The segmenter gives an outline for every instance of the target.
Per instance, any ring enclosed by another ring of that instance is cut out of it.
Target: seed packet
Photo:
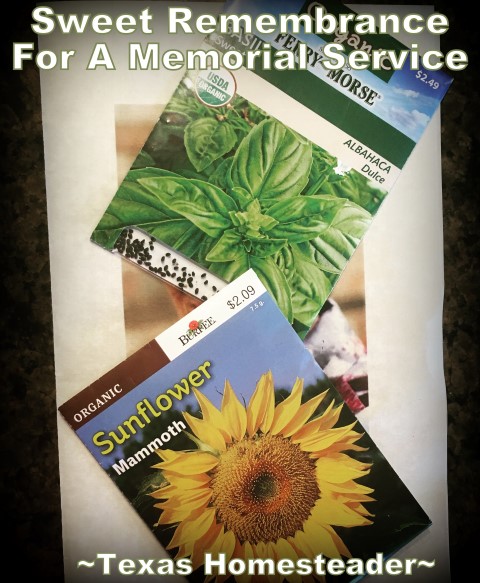
[[[306,69],[280,70],[273,68],[187,71],[92,235],[92,241],[203,301],[248,269],[253,268],[301,338],[306,335],[440,103],[452,80],[444,71],[415,71],[408,62],[402,70],[395,70],[386,62],[385,69],[356,71],[345,69],[329,71],[322,66],[326,41],[342,42],[347,48],[402,47],[396,40],[384,35],[331,35],[325,38],[312,34],[256,34],[239,31],[228,34],[211,34],[202,48],[212,51],[246,50],[264,47],[264,43],[295,55],[300,67],[302,45]],[[226,12],[255,15],[265,11],[278,14],[278,4],[241,0],[226,2]],[[304,13],[310,5],[293,1],[281,4],[281,12]],[[325,9],[338,14],[342,5],[337,2],[324,2]]]
[[[260,559],[274,581],[284,579],[276,562],[288,558],[303,575],[319,575],[313,560],[320,555],[326,560],[339,559],[344,562],[344,581],[364,575],[369,560],[378,562],[376,569],[387,569],[380,556],[387,560],[394,552],[429,526],[430,520],[348,408],[284,316],[254,271],[250,270],[59,408],[60,412],[98,462],[122,492],[172,558],[154,561],[158,574],[181,574],[200,581],[205,575],[224,580],[211,561],[229,561]],[[249,581],[250,577],[238,576],[238,581]],[[300,580],[298,573],[287,580]]]

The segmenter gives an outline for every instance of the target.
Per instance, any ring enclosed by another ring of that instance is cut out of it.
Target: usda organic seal
[[[222,107],[228,104],[234,97],[236,90],[236,82],[234,77],[227,69],[221,69],[217,70],[211,70],[201,71],[198,75],[195,82],[195,91],[200,101],[207,106],[212,107]]]

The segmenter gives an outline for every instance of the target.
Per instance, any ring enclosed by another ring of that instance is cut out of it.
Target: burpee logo
[[[182,343],[183,347],[196,337],[200,335],[207,329],[216,323],[212,316],[202,320],[192,320],[189,324],[189,330],[184,334],[178,337],[179,341]]]

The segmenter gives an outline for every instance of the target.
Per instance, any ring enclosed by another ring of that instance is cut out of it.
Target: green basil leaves
[[[337,169],[338,163],[335,157],[298,134],[238,95],[227,108],[212,109],[200,104],[186,86],[181,86],[173,97],[92,236],[95,242],[111,250],[124,227],[138,227],[196,261],[228,282],[248,269],[253,268],[289,320],[302,335],[309,329],[337,279],[368,227],[385,194],[354,170]]]

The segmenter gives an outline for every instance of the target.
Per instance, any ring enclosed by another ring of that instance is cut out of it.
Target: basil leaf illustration
[[[251,249],[250,253],[254,256],[261,258],[269,257],[277,253],[286,245],[287,241],[286,239],[255,238],[254,238],[251,237],[248,239],[251,244]]]
[[[230,173],[231,166],[233,162],[233,157],[224,159],[210,176],[209,181],[210,183],[224,190],[227,190],[228,182],[228,177]]]
[[[312,159],[312,145],[276,120],[270,119],[262,122],[252,130],[248,136],[244,139],[236,152],[232,166],[230,180],[230,187],[240,186],[256,198],[289,198],[300,194],[307,183]]]
[[[149,192],[136,182],[124,180],[118,191],[92,235],[93,241],[109,249],[113,248],[118,237],[124,228],[134,226],[141,228],[153,234],[153,230],[157,228],[160,224],[169,223],[171,228],[179,229],[178,233],[184,231],[190,227],[191,223],[179,214],[174,212],[160,200],[153,198]]]
[[[201,118],[189,123],[185,130],[185,146],[189,159],[197,171],[201,172],[213,162],[232,150],[236,144],[237,138],[234,129],[227,123],[223,123],[211,118]]]
[[[297,321],[307,325],[311,325],[311,323],[318,313],[320,308],[327,299],[332,287],[331,283],[327,276],[320,270],[316,264],[308,260],[302,252],[298,249],[296,245],[292,245],[290,249],[293,257],[293,267],[289,272],[288,280],[291,288],[295,290],[292,299],[293,316]]]
[[[332,208],[337,208],[342,206],[346,203],[340,199],[332,197],[312,197],[303,196],[295,198],[283,200],[268,208],[268,214],[277,220],[279,224],[272,228],[269,234],[273,237],[281,238],[282,237],[286,238],[291,242],[300,242],[307,241],[314,238],[329,226],[328,219],[328,214]]]
[[[277,302],[279,307],[291,324],[293,320],[292,293],[286,277],[271,257],[261,259],[251,255],[249,258],[250,267],[252,267],[266,288],[273,296]]]
[[[147,167],[139,169],[131,169],[127,175],[125,180],[130,181],[137,181],[142,178],[155,177],[167,177],[169,176],[180,177],[180,175],[170,171],[164,169],[153,167]]]
[[[176,115],[181,114],[187,117],[191,121],[204,116],[207,108],[201,105],[201,103],[192,96],[188,96],[177,90],[176,94],[172,98],[167,105],[162,115],[162,119],[168,118],[168,116],[172,114]]]
[[[140,179],[139,183],[148,190],[167,207],[190,221],[209,236],[215,238],[220,237],[231,225],[228,213],[237,208],[235,202],[225,193],[220,189],[203,181],[172,177],[150,178]]]
[[[244,273],[251,267],[248,254],[244,253],[233,261],[227,262],[214,262],[209,266],[209,270],[223,279],[228,282],[230,282]]]
[[[326,215],[329,224],[328,228],[323,231],[320,236],[310,241],[313,251],[313,256],[319,264],[326,260],[342,271],[351,256],[371,223],[372,217],[367,211],[347,201],[343,205],[336,209],[331,209]]]
[[[225,262],[234,261],[245,254],[245,250],[243,247],[241,236],[233,229],[228,229],[219,239],[207,255],[206,260],[210,262]]]
[[[296,243],[296,247],[299,252],[303,253],[307,260],[317,265],[320,270],[328,274],[337,275],[341,274],[341,270],[324,256],[319,253],[315,254],[314,252],[314,248],[311,241],[307,242],[301,243]]]
[[[154,165],[155,161],[154,160],[150,154],[144,150],[141,150],[134,162],[133,161],[132,168],[134,169],[139,168],[143,168],[148,167]]]
[[[241,96],[236,96],[229,106],[216,109],[207,108],[197,100],[188,84],[184,82],[177,90],[92,236],[94,241],[112,250],[123,228],[138,227],[228,281],[253,268],[296,330],[306,333],[327,297],[335,281],[366,231],[385,194],[359,173],[345,167],[332,155],[274,119]]]
[[[351,170],[340,179],[342,180],[332,181],[326,185],[325,192],[328,192],[338,197],[345,198],[358,205],[374,215],[385,198],[387,191],[378,188],[370,183],[367,178],[363,176],[355,170]]]
[[[323,186],[330,178],[337,163],[337,159],[329,154],[317,145],[313,145],[313,151],[312,164],[307,185],[304,192],[305,195],[317,194],[320,193]]]
[[[251,194],[241,187],[237,186],[228,190],[231,197],[236,201],[238,206],[242,209],[246,209],[251,202],[257,199],[253,199]]]

